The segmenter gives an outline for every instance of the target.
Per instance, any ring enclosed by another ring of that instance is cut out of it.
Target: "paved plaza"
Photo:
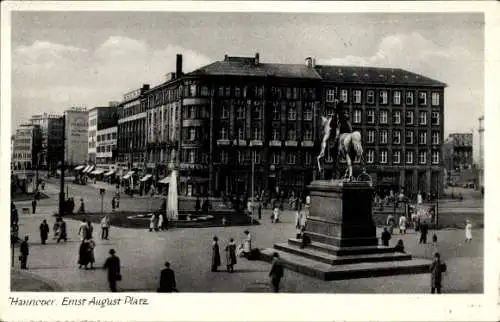
[[[19,262],[14,263],[12,291],[25,291],[26,287],[23,278],[40,277],[43,285],[49,281],[65,291],[98,292],[108,291],[105,271],[100,269],[107,256],[108,249],[114,248],[121,259],[123,280],[119,285],[120,290],[130,292],[155,292],[158,286],[159,274],[165,260],[170,261],[176,274],[178,287],[181,292],[270,292],[268,276],[270,264],[259,261],[250,261],[239,258],[233,274],[222,272],[210,272],[211,241],[213,236],[219,236],[221,251],[231,237],[238,241],[243,239],[244,227],[189,228],[150,233],[146,229],[111,228],[109,241],[99,240],[99,226],[95,225],[94,237],[97,244],[95,251],[97,270],[79,270],[77,264],[79,237],[77,233],[79,222],[67,218],[69,242],[58,244],[50,238],[48,245],[40,245],[38,226],[43,219],[47,219],[51,228],[54,222],[53,214],[57,208],[58,185],[48,183],[45,191],[51,198],[40,201],[37,214],[20,214],[20,236],[29,235],[31,244],[30,255],[28,261],[29,275],[21,278],[18,272]],[[445,275],[443,293],[481,293],[483,289],[483,229],[475,229],[473,233],[474,239],[472,244],[463,244],[464,232],[460,230],[438,230],[438,249],[449,270]],[[283,282],[283,292],[315,293],[430,293],[430,274],[392,276],[327,282],[286,270]],[[266,248],[276,243],[284,242],[295,234],[293,212],[285,211],[282,216],[282,223],[272,225],[268,220],[270,213],[266,210],[260,225],[250,227],[255,247]],[[79,198],[84,198],[87,211],[100,211],[101,204],[98,195],[98,189],[91,185],[83,186],[68,184],[68,191],[78,205]],[[418,235],[413,232],[403,236],[393,235],[391,242],[393,246],[401,237],[408,252],[417,257],[431,258],[435,248],[430,244],[418,246]],[[144,211],[150,207],[148,199],[122,197],[120,208],[135,211]],[[111,193],[105,195],[104,203],[105,211],[111,211]],[[152,207],[159,207],[162,200],[156,199]],[[18,208],[30,203],[17,203]],[[224,268],[225,257],[222,251],[222,262]],[[434,231],[429,234],[431,238]]]

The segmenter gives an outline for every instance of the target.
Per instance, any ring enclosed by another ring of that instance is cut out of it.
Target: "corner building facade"
[[[317,175],[316,157],[319,152],[322,138],[320,116],[332,113],[335,98],[342,100],[350,113],[353,129],[361,131],[365,150],[366,167],[378,187],[397,191],[402,187],[408,193],[441,191],[442,187],[443,98],[445,84],[399,69],[332,66],[316,66],[314,59],[308,58],[305,64],[272,64],[260,62],[258,53],[253,57],[231,57],[226,55],[222,61],[218,61],[186,74],[182,74],[182,58],[177,57],[177,70],[166,82],[144,93],[143,99],[147,101],[147,163],[158,180],[175,167],[179,170],[180,193],[186,195],[219,195],[252,194],[252,162],[254,173],[254,192],[301,192]],[[325,163],[327,179],[332,173],[333,159],[327,151]]]

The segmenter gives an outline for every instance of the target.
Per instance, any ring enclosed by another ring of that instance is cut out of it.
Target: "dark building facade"
[[[61,150],[63,146],[63,120],[61,115],[44,113],[39,115],[33,115],[31,118],[31,124],[39,126],[41,134],[41,147],[39,163],[40,169],[55,170],[57,166],[57,163],[61,161]]]
[[[403,188],[407,194],[415,194],[419,191],[430,193],[441,193],[443,188],[443,168],[442,151],[444,115],[444,92],[445,84],[401,69],[339,66],[315,66],[323,80],[322,113],[331,113],[334,98],[339,98],[350,113],[353,130],[361,131],[367,171],[371,176],[376,187],[382,194],[391,190],[395,192]]]
[[[367,170],[377,187],[398,191],[401,187],[411,194],[420,191],[435,192],[442,190],[443,166],[442,160],[444,84],[420,75],[399,69],[394,69],[316,65],[314,59],[308,57],[305,64],[277,64],[261,63],[257,53],[254,57],[231,57],[226,55],[222,61],[218,61],[186,74],[182,74],[182,57],[177,56],[177,69],[166,82],[144,93],[141,99],[147,106],[147,166],[159,180],[175,167],[179,170],[181,194],[191,195],[252,194],[252,171],[254,192],[302,191],[317,175],[316,157],[319,152],[322,138],[320,116],[331,114],[337,99],[342,100],[344,108],[350,112],[353,128],[362,132]],[[334,157],[328,150],[325,160],[325,177],[331,177]]]
[[[135,168],[140,169],[144,168],[146,140],[146,105],[143,97],[143,93],[149,90],[149,85],[145,84],[140,88],[124,95],[124,98],[117,108],[118,112],[117,158],[118,164],[129,169]]]
[[[452,170],[456,170],[471,169],[473,164],[473,133],[451,133],[448,137],[445,142],[445,163],[446,169]]]

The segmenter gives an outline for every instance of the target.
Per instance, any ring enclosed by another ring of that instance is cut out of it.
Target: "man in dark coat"
[[[49,227],[46,221],[47,220],[43,220],[43,221],[40,226],[39,229],[40,230],[41,244],[46,244],[46,240],[48,239],[49,229]]]
[[[279,258],[279,254],[275,252],[273,255],[272,266],[269,275],[271,279],[271,283],[273,287],[274,292],[277,293],[279,292],[280,283],[281,279],[284,275],[284,269],[282,264]]]
[[[420,238],[419,243],[422,244],[426,244],[427,240],[428,228],[429,228],[427,222],[425,221],[421,224],[420,229]]]
[[[121,280],[120,267],[120,259],[115,254],[115,250],[111,248],[109,252],[110,256],[106,260],[104,264],[103,269],[107,269],[107,276],[111,292],[117,292],[116,283],[116,282]]]
[[[391,239],[391,235],[389,231],[388,231],[386,227],[384,227],[384,230],[381,235],[382,245],[385,246],[389,246],[389,240]]]
[[[67,241],[67,235],[66,224],[62,218],[58,218],[59,224],[59,232],[60,230],[57,241],[58,243],[62,240]]]
[[[32,204],[32,213],[35,214],[36,212],[37,203],[36,199],[33,199]]]
[[[29,253],[29,246],[28,242],[29,238],[28,236],[25,236],[24,240],[20,245],[20,254],[21,254],[19,258],[21,263],[21,269],[27,269],[27,260]]]
[[[165,262],[165,267],[161,272],[160,281],[160,285],[158,291],[160,293],[173,293],[171,292],[177,291],[176,286],[175,274],[173,270],[170,268],[170,264],[169,262]]]
[[[442,280],[442,273],[446,271],[446,267],[443,262],[441,262],[439,253],[435,253],[434,258],[434,260],[430,267],[431,279],[431,293],[434,294],[437,292],[437,294],[441,294]]]

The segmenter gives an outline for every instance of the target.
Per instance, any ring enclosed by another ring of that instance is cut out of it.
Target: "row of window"
[[[406,159],[402,160],[402,151],[398,150],[392,150],[392,164],[402,164],[403,162],[406,164],[414,164],[414,151],[410,150],[405,151],[405,158]],[[378,154],[378,163],[383,164],[389,164],[389,151],[385,150],[380,150]],[[418,152],[418,158],[417,163],[423,165],[427,164],[428,151],[424,150]],[[372,149],[367,149],[366,154],[366,162],[370,164],[375,163],[375,151]],[[437,150],[433,150],[431,153],[431,164],[439,164],[440,160],[440,152]]]
[[[31,160],[32,158],[32,154],[30,153],[13,153],[13,159],[27,159]]]
[[[263,140],[263,132],[261,126],[253,126],[251,132],[251,140]],[[295,127],[291,127],[287,129],[287,130],[285,139],[293,141],[297,140],[297,131]],[[307,141],[313,140],[313,132],[311,127],[305,127],[303,131],[303,135],[302,140]],[[273,128],[271,131],[271,140],[277,141],[282,140],[281,129],[277,128]],[[219,140],[229,140],[229,130],[225,127],[221,127],[219,131]],[[247,139],[244,128],[238,128],[237,135],[236,139],[241,140],[245,140]]]
[[[338,98],[345,103],[349,103],[349,97],[352,104],[363,104],[376,105],[376,94],[378,97],[378,105],[389,105],[389,93],[392,93],[392,105],[402,105],[402,98],[404,93],[405,105],[410,106],[416,105],[421,106],[428,106],[428,91],[423,91],[405,90],[407,91],[395,90],[390,91],[385,89],[377,90],[369,89],[365,90],[357,89],[340,89]],[[336,89],[327,89],[325,98],[326,102],[334,102],[337,97]],[[431,106],[440,106],[441,100],[440,92],[431,92]],[[417,94],[417,104],[415,104],[415,94]],[[363,93],[365,97],[363,102]]]
[[[388,144],[389,131],[384,129],[379,131],[379,137],[378,144]],[[401,144],[402,130],[393,130],[392,133],[392,144]],[[376,140],[375,139],[375,130],[367,130],[366,133],[365,142],[369,144],[374,144]],[[428,135],[427,131],[418,131],[418,144],[423,145],[427,145],[427,139]],[[414,132],[410,130],[405,131],[405,144],[414,144]],[[432,131],[431,138],[431,144],[435,145],[440,144],[440,131]]]
[[[111,151],[116,150],[116,145],[114,144],[111,145],[97,146],[96,151],[97,153],[104,152],[113,152]]]
[[[370,109],[365,111],[365,118],[367,124],[375,124],[375,110]],[[418,111],[418,125],[427,125],[428,121],[428,112],[424,111]],[[353,117],[352,119],[354,124],[359,124],[363,123],[362,116],[362,110],[356,108],[353,112]],[[388,124],[388,118],[389,112],[385,110],[379,111],[379,115],[378,124]],[[392,111],[392,124],[402,124],[402,115],[401,111]],[[414,125],[414,111],[406,111],[405,116],[405,125]],[[440,112],[431,112],[431,125],[440,125]]]
[[[112,132],[112,133],[103,134],[101,135],[97,135],[97,142],[109,140],[115,139],[117,138],[117,134],[116,132]]]
[[[313,117],[313,105],[305,103],[303,110],[303,119],[307,121],[312,121]],[[262,119],[263,115],[263,107],[259,105],[252,107],[251,119]],[[278,121],[281,120],[281,116],[282,110],[280,104],[273,104],[272,115],[272,120]],[[287,110],[287,114],[286,116],[288,120],[297,120],[298,113],[296,107],[290,106]],[[236,118],[239,120],[246,119],[246,110],[245,106],[236,106]],[[228,106],[222,104],[220,111],[220,119],[228,119],[230,115]]]
[[[118,114],[119,118],[124,118],[141,113],[146,111],[146,107],[145,104],[139,103],[138,101],[138,103],[132,106],[126,107],[120,107],[118,110]]]

